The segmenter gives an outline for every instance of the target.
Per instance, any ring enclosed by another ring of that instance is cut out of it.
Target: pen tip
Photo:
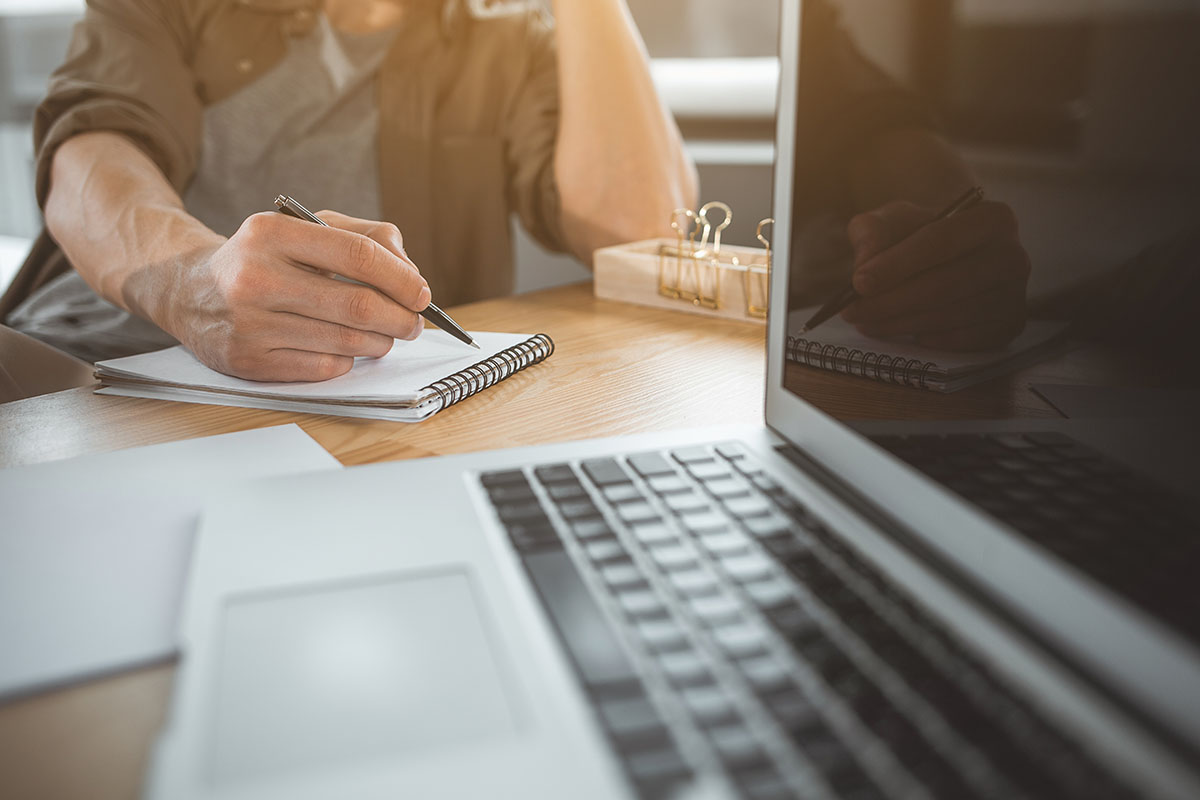
[[[476,350],[481,349],[479,345],[476,343],[472,341],[473,342],[469,342],[470,346],[474,347]]]
[[[809,330],[808,326],[802,326],[799,331],[799,335],[802,335],[808,332]]]

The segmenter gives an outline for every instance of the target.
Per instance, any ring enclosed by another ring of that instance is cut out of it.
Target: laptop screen
[[[947,389],[952,375],[989,361],[1021,331],[1025,288],[1030,315],[1070,320],[1081,337],[1120,338],[1151,350],[1181,348],[1195,361],[1192,311],[1200,301],[1200,72],[1200,5],[1186,0],[1115,0],[1106,3],[1021,0],[879,3],[868,0],[809,0],[801,4],[798,65],[785,60],[784,92],[794,91],[795,128],[788,252],[787,347],[773,349],[773,358],[784,358],[784,389],[820,405],[823,370],[851,372],[872,380]],[[805,332],[817,309],[841,296],[840,313]],[[1050,329],[1031,324],[1009,349],[1029,346]],[[983,203],[965,193],[976,185],[984,191]]]

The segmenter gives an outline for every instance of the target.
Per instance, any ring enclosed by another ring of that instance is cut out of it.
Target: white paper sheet
[[[257,478],[340,468],[339,462],[294,424],[0,470],[0,698],[166,658],[175,652],[177,611],[187,574],[194,526],[210,492]]]

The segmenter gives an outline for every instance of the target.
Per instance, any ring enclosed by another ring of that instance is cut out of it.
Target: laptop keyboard
[[[1200,596],[1193,588],[1200,561],[1200,519],[1186,502],[1061,432],[1036,433],[885,436],[871,437],[874,442],[1077,568],[1200,643]]]
[[[890,580],[858,556],[735,443],[485,473],[479,477],[555,628],[637,795],[647,798],[671,797],[684,783],[715,783],[752,800],[799,797],[880,798],[1132,797],[1069,739],[1050,726]]]

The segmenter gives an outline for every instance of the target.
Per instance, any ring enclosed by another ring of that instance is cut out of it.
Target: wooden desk
[[[763,327],[593,300],[589,283],[455,308],[453,316],[471,330],[547,331],[558,345],[554,357],[423,423],[414,425],[99,396],[84,388],[0,406],[0,466],[10,466],[294,421],[346,465],[647,431],[722,424],[757,423],[763,419]],[[0,706],[0,789],[7,798],[137,798],[153,737],[163,721],[174,668],[163,664]],[[1084,381],[1090,373],[1089,362],[1073,355],[946,397],[808,369],[802,381],[805,394],[815,404],[838,417],[944,417],[1049,416],[1055,412],[1027,389],[1029,380]]]

